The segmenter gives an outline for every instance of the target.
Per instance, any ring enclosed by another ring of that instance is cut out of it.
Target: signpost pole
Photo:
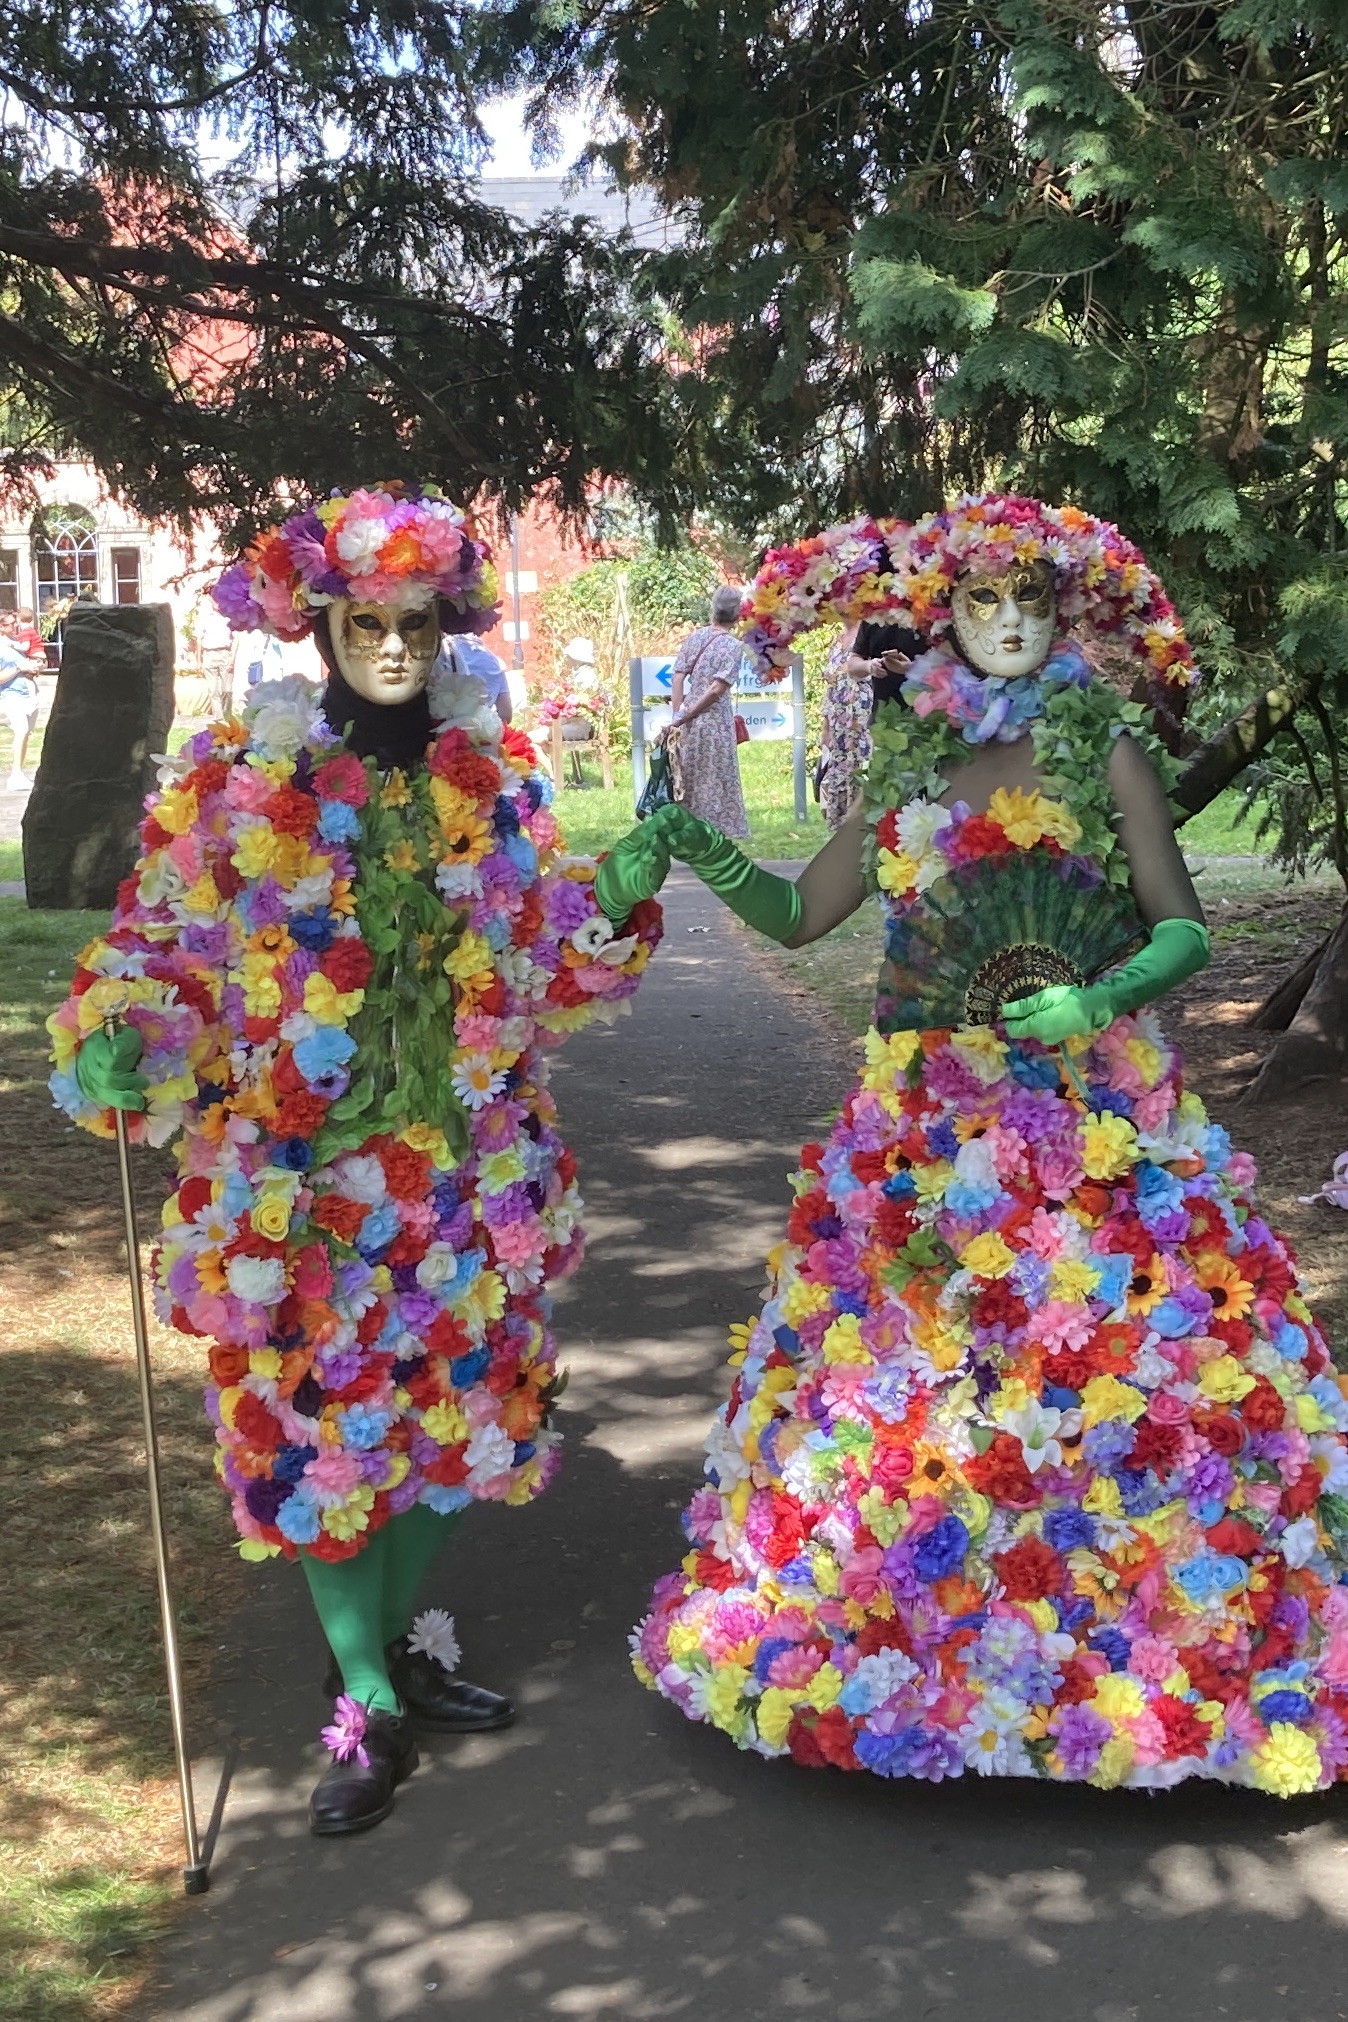
[[[798,654],[793,654],[790,661],[792,701],[792,726],[795,820],[802,824],[806,821],[808,812],[807,788],[805,694],[803,658]]]
[[[629,661],[629,682],[631,725],[631,756],[634,796],[634,803],[640,800],[646,784],[646,749],[643,664],[641,658],[634,656]]]

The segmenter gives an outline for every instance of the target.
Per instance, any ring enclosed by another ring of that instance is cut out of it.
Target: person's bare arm
[[[795,883],[802,905],[800,924],[784,945],[801,947],[821,938],[853,914],[867,897],[862,868],[862,850],[866,828],[864,806],[859,797],[836,833],[811,860]]]
[[[1144,924],[1151,927],[1163,919],[1189,919],[1205,925],[1204,913],[1175,836],[1171,811],[1162,784],[1140,744],[1125,734],[1116,738],[1109,762],[1109,786],[1119,816],[1118,832],[1129,866],[1134,899]]]
[[[709,681],[706,688],[698,700],[682,710],[676,704],[671,727],[683,728],[704,713],[729,691],[730,683],[718,677]]]

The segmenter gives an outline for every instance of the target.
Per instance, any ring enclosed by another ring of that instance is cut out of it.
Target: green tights
[[[354,1557],[334,1563],[315,1558],[301,1548],[300,1559],[316,1611],[341,1671],[347,1695],[367,1706],[398,1713],[401,1704],[389,1677],[384,1647],[409,1632],[416,1597],[424,1578],[457,1523],[459,1514],[440,1515],[424,1504],[417,1504],[390,1520]]]

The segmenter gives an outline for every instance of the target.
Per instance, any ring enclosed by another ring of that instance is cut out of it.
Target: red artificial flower
[[[1225,1219],[1212,1201],[1202,1196],[1185,1196],[1183,1206],[1190,1216],[1190,1226],[1183,1245],[1192,1256],[1205,1249],[1216,1249],[1225,1253],[1229,1232]],[[1241,1263],[1242,1276],[1247,1274],[1243,1257]]]
[[[898,810],[889,808],[881,818],[876,829],[876,840],[879,847],[898,853],[900,848],[898,829]]]
[[[1026,1509],[1036,1507],[1042,1499],[1042,1492],[1025,1464],[1021,1442],[1012,1434],[1004,1431],[996,1434],[987,1452],[966,1462],[964,1468],[967,1479],[976,1490],[1002,1506]]]
[[[1247,1321],[1235,1318],[1221,1319],[1215,1315],[1209,1323],[1209,1331],[1212,1336],[1221,1340],[1231,1353],[1241,1360],[1246,1356],[1254,1338],[1254,1331]]]
[[[1324,1478],[1313,1462],[1305,1465],[1294,1482],[1285,1489],[1281,1499],[1280,1510],[1290,1519],[1296,1519],[1309,1514],[1315,1509],[1324,1487]]]
[[[466,1479],[469,1469],[465,1456],[464,1443],[442,1449],[434,1459],[423,1465],[422,1471],[427,1480],[446,1487],[458,1486]]]
[[[431,1162],[426,1155],[395,1139],[380,1138],[371,1140],[367,1149],[374,1151],[381,1163],[389,1193],[397,1200],[422,1200],[430,1186]]]
[[[1145,1417],[1137,1426],[1130,1458],[1130,1466],[1140,1468],[1149,1466],[1160,1476],[1167,1476],[1176,1465],[1182,1448],[1183,1430],[1181,1426],[1157,1422]]]
[[[800,1155],[800,1163],[802,1170],[817,1173],[822,1171],[823,1145],[816,1143],[809,1143],[802,1147]]]
[[[1006,1279],[1002,1279],[981,1285],[972,1308],[972,1318],[976,1326],[983,1328],[1001,1326],[1011,1330],[1018,1330],[1027,1324],[1029,1316],[1027,1304],[1014,1291]]]
[[[363,765],[353,753],[344,753],[323,764],[314,775],[314,785],[318,795],[323,799],[343,802],[356,810],[365,805],[369,797],[369,781]]]
[[[138,903],[138,878],[134,874],[120,881],[116,889],[115,909],[117,915],[124,917],[133,913]],[[144,831],[142,827],[142,842],[144,839]]]
[[[423,1367],[415,1374],[404,1379],[402,1386],[408,1394],[414,1406],[423,1411],[444,1400],[447,1394],[446,1384],[442,1381],[435,1358],[427,1357]]]
[[[368,1347],[378,1338],[388,1318],[388,1310],[384,1301],[380,1298],[360,1318],[357,1324],[356,1335],[360,1345]]]
[[[244,1036],[252,1045],[263,1045],[280,1034],[280,1020],[273,1017],[247,1016],[244,1021]]]
[[[815,1188],[796,1197],[789,1212],[787,1233],[789,1242],[803,1247],[815,1240],[814,1225],[817,1218],[832,1212],[827,1196],[822,1188]]]
[[[958,856],[967,858],[1010,853],[1012,846],[1005,832],[999,824],[986,815],[976,815],[969,818],[960,828],[956,847]]]
[[[426,1346],[430,1353],[451,1359],[468,1352],[472,1344],[463,1324],[447,1312],[443,1311],[437,1314],[426,1334]]]
[[[1071,1660],[1062,1666],[1062,1683],[1054,1698],[1058,1704],[1079,1704],[1093,1697],[1097,1684],[1096,1675],[1078,1660]]]
[[[1194,1428],[1206,1439],[1213,1451],[1225,1457],[1233,1457],[1243,1449],[1246,1437],[1245,1429],[1240,1420],[1225,1411],[1195,1416]]]
[[[1149,1701],[1148,1710],[1158,1718],[1165,1733],[1164,1755],[1168,1761],[1187,1756],[1201,1756],[1205,1754],[1212,1731],[1187,1702],[1164,1693]]]
[[[853,1770],[859,1767],[855,1754],[853,1724],[843,1710],[835,1705],[821,1715],[815,1725],[814,1738],[825,1763],[842,1769]]]
[[[234,1406],[234,1429],[249,1447],[262,1451],[272,1450],[282,1442],[282,1429],[279,1421],[253,1392],[242,1390]]]
[[[374,1396],[384,1382],[391,1364],[391,1356],[378,1355],[368,1359],[364,1366],[350,1382],[335,1393],[336,1398],[343,1404],[364,1403]]]
[[[1258,1377],[1254,1387],[1241,1401],[1239,1407],[1240,1415],[1252,1431],[1278,1431],[1283,1427],[1286,1408],[1282,1397],[1266,1378]]]
[[[242,875],[226,856],[220,855],[214,860],[211,867],[212,879],[221,897],[226,900],[230,900],[237,896],[243,887],[244,880]]]
[[[734,1566],[730,1561],[719,1557],[707,1548],[697,1553],[693,1576],[700,1586],[723,1592],[736,1584],[738,1576]]]
[[[249,1370],[249,1350],[213,1342],[208,1352],[208,1362],[212,1380],[223,1389],[239,1383]]]
[[[993,1562],[1009,1599],[1027,1601],[1043,1599],[1061,1591],[1067,1579],[1066,1567],[1057,1553],[1041,1539],[1028,1537],[1017,1544],[996,1555]]]
[[[480,753],[462,729],[452,728],[442,734],[432,747],[427,760],[429,770],[458,788],[477,802],[495,798],[501,787],[501,772],[495,762]]]
[[[150,813],[142,823],[140,832],[143,848],[148,853],[164,847],[170,843],[172,839],[170,832],[163,829],[154,815]],[[128,880],[132,883],[134,893],[134,880]]]
[[[303,1089],[285,1096],[279,1107],[273,1127],[276,1138],[298,1137],[308,1139],[315,1133],[323,1122],[328,1106],[323,1098]]]
[[[402,1229],[389,1245],[386,1254],[386,1262],[392,1266],[416,1266],[426,1254],[432,1239],[430,1235],[409,1229]]]
[[[210,793],[220,791],[227,782],[231,768],[224,760],[206,760],[195,766],[182,782],[183,789],[196,792],[199,799]]]
[[[530,770],[536,769],[538,762],[538,753],[535,746],[525,734],[512,726],[506,726],[501,739],[502,749],[513,759],[517,759],[525,763]]]
[[[889,1176],[887,1153],[882,1151],[860,1151],[853,1154],[849,1161],[852,1173],[862,1184],[883,1183]]]
[[[1253,1526],[1242,1519],[1228,1515],[1205,1531],[1207,1542],[1213,1551],[1246,1559],[1254,1558],[1263,1548],[1263,1540]]]
[[[338,992],[344,993],[365,988],[373,971],[373,957],[366,943],[358,937],[341,937],[333,942],[321,955],[319,965],[321,973],[328,978]]]
[[[772,1519],[771,1530],[764,1548],[764,1556],[774,1569],[780,1569],[798,1554],[805,1537],[805,1526],[800,1506],[791,1496],[772,1491]]]
[[[897,1250],[905,1246],[917,1225],[910,1204],[883,1198],[876,1213],[874,1227],[877,1241],[886,1248]]]
[[[318,819],[318,804],[311,795],[288,783],[277,788],[265,803],[262,812],[277,833],[304,838],[312,833]]]
[[[348,1245],[353,1243],[369,1211],[366,1204],[333,1193],[319,1196],[310,1208],[310,1218],[319,1226],[328,1230]]]
[[[189,1221],[211,1201],[211,1180],[198,1174],[187,1179],[179,1187],[176,1198],[179,1212],[185,1221]]]

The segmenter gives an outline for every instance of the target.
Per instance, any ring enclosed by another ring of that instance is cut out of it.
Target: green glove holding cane
[[[91,1030],[81,1045],[75,1060],[75,1076],[81,1092],[98,1107],[139,1112],[146,1108],[147,1078],[135,1070],[143,1050],[141,1036],[133,1027],[122,1025],[112,1035],[101,1029]]]

